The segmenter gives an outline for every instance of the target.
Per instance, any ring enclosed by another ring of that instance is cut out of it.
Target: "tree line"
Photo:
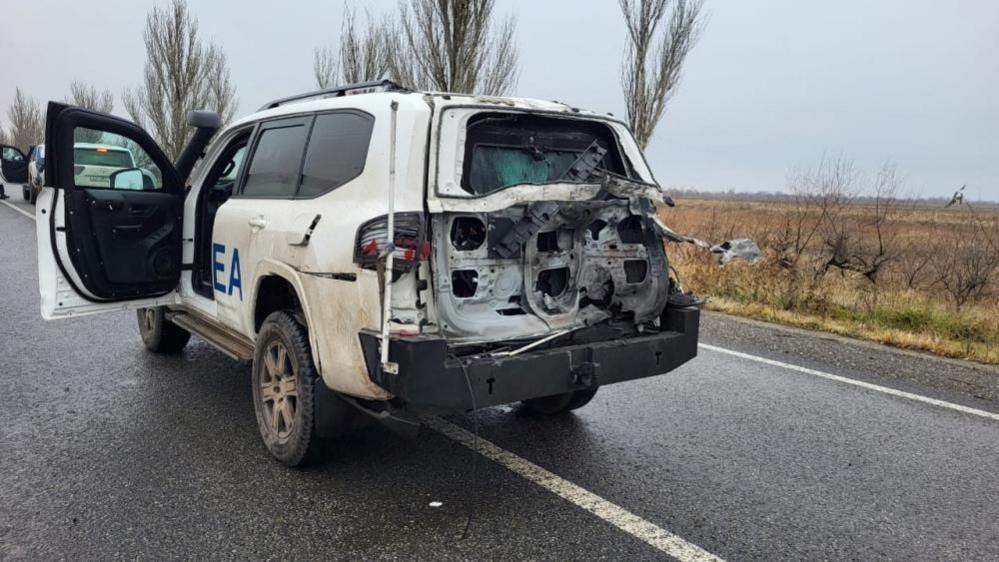
[[[388,78],[411,89],[500,96],[510,94],[516,85],[521,63],[516,44],[516,21],[514,17],[494,18],[495,0],[401,0],[396,11],[377,21],[366,11],[363,22],[349,5],[343,12],[339,42],[314,48],[313,75],[317,88]],[[186,123],[187,112],[196,108],[216,111],[226,123],[234,117],[239,104],[223,47],[201,38],[198,21],[184,0],[172,0],[168,5],[155,7],[148,13],[143,37],[146,55],[141,82],[121,93],[120,100],[128,116],[152,135],[171,159],[178,157],[192,133]],[[621,64],[622,90],[628,121],[643,149],[649,143],[680,80],[683,63],[702,31],[702,0],[618,0],[628,37]],[[0,128],[0,142],[24,149],[44,141],[44,111],[37,100],[18,88],[7,112],[8,128]],[[115,96],[110,90],[99,89],[82,81],[72,81],[65,102],[110,114],[115,108]]]

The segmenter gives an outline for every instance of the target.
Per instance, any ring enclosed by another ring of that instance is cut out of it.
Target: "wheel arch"
[[[306,294],[297,271],[287,264],[267,260],[259,264],[253,291],[253,305],[250,312],[249,325],[253,326],[254,338],[267,316],[277,310],[296,309],[301,312],[309,338],[311,352],[318,374],[322,374],[322,366],[318,349],[317,333],[313,326],[309,303],[302,295]]]

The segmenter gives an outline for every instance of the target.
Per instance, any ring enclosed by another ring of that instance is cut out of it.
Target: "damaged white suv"
[[[215,114],[192,112],[193,139],[175,163],[170,161],[144,130],[125,120],[53,102],[47,107],[45,181],[37,206],[41,305],[45,319],[136,308],[142,340],[151,351],[175,354],[195,334],[235,358],[252,363],[253,396],[259,429],[268,450],[284,464],[298,465],[317,447],[317,437],[334,436],[373,418],[403,432],[417,429],[420,414],[457,412],[517,401],[542,414],[559,414],[585,405],[601,385],[662,374],[696,356],[699,312],[671,278],[663,241],[675,236],[657,220],[655,203],[664,198],[627,126],[616,119],[559,104],[533,100],[408,91],[388,81],[354,85],[276,101],[221,131]],[[138,167],[115,170],[106,188],[75,183],[74,138],[128,148]]]

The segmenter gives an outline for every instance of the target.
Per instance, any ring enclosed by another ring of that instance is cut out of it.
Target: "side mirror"
[[[128,168],[113,172],[110,177],[110,187],[113,189],[136,190],[143,190],[145,184],[143,171],[137,168]]]
[[[222,125],[220,116],[215,112],[203,110],[193,110],[188,112],[187,117],[187,124],[194,128],[210,128],[217,131]]]

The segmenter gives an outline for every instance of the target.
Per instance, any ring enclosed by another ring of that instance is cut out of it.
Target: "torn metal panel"
[[[665,305],[668,287],[668,265],[661,240],[646,217],[632,214],[628,200],[611,199],[560,204],[558,213],[525,240],[516,254],[497,253],[478,233],[481,227],[491,232],[520,223],[531,214],[531,205],[517,205],[497,212],[470,215],[447,213],[433,217],[435,268],[440,272],[437,299],[441,328],[451,339],[474,341],[531,337],[617,318],[640,324],[655,321]]]

